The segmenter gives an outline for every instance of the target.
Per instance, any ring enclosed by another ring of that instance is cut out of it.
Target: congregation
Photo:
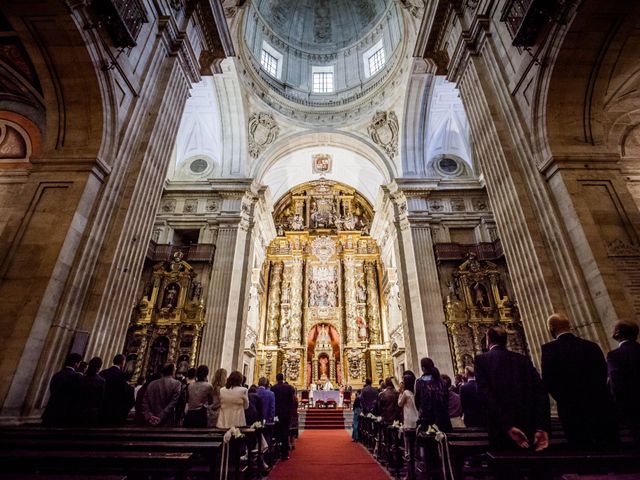
[[[488,429],[490,447],[495,450],[530,449],[541,451],[548,447],[551,428],[551,412],[549,395],[556,401],[558,416],[569,446],[576,449],[608,449],[617,446],[619,426],[629,429],[636,443],[640,440],[640,418],[637,407],[640,403],[640,388],[637,377],[640,367],[640,345],[637,341],[638,325],[630,322],[617,322],[612,337],[619,342],[619,347],[609,352],[606,358],[598,345],[573,335],[568,317],[553,313],[547,322],[553,341],[542,346],[541,375],[527,356],[507,350],[507,332],[501,327],[491,327],[487,333],[487,350],[475,358],[475,365],[465,367],[465,375],[456,375],[454,384],[447,375],[441,375],[431,359],[426,357],[421,360],[422,375],[418,379],[412,371],[405,371],[398,391],[389,377],[380,390],[372,387],[370,378],[354,402],[354,423],[352,439],[358,441],[358,418],[369,413],[380,418],[382,424],[402,423],[404,430],[420,429],[425,431],[435,425],[441,432],[451,432],[454,426]]]
[[[136,425],[143,426],[228,429],[235,427],[251,426],[257,422],[271,427],[277,444],[281,446],[280,460],[288,458],[290,429],[297,426],[297,411],[298,405],[295,389],[286,383],[282,374],[276,376],[277,383],[271,386],[266,378],[260,378],[257,385],[247,386],[245,377],[236,370],[227,375],[227,371],[221,368],[215,372],[212,383],[208,381],[209,368],[205,365],[190,369],[184,378],[176,379],[174,365],[170,363],[163,366],[160,372],[149,375],[144,383],[133,388],[124,370],[125,358],[120,354],[115,355],[111,368],[100,371],[102,360],[97,357],[91,359],[85,372],[82,371],[80,354],[72,353],[67,356],[64,368],[53,376],[50,383],[50,399],[42,417],[45,426],[112,426],[123,425],[132,414]]]
[[[441,375],[433,361],[426,357],[421,360],[422,375],[418,377],[411,371],[405,371],[398,390],[394,386],[394,379],[388,378],[376,389],[368,378],[363,389],[354,394],[352,440],[357,442],[361,415],[374,414],[384,426],[400,422],[404,431],[437,427],[440,431],[451,432],[454,426],[488,429],[490,447],[495,450],[529,449],[542,452],[549,444],[551,413],[549,395],[557,402],[558,415],[569,446],[578,449],[610,449],[618,444],[618,426],[624,426],[632,432],[636,443],[640,440],[640,417],[637,412],[640,396],[640,388],[636,378],[640,368],[640,348],[637,325],[629,322],[617,322],[613,335],[620,345],[605,357],[600,347],[571,333],[571,324],[565,315],[554,314],[546,321],[553,341],[542,346],[541,375],[527,356],[507,350],[507,333],[501,326],[488,329],[486,351],[475,358],[474,366],[466,366],[464,376],[455,375],[453,382],[447,375]],[[149,376],[144,384],[133,387],[124,371],[124,355],[116,355],[110,368],[103,370],[101,358],[91,358],[83,372],[81,356],[72,352],[67,358],[64,368],[51,378],[49,402],[43,414],[43,424],[50,426],[81,426],[122,425],[132,416],[136,424],[142,426],[182,426],[188,428],[214,428],[225,429],[252,425],[256,422],[270,426],[281,459],[288,459],[290,449],[290,432],[298,421],[298,401],[295,389],[285,382],[281,372],[276,377],[277,383],[271,386],[264,376],[249,389],[241,372],[218,369],[209,383],[209,368],[205,365],[190,369],[185,378],[176,378],[173,364],[166,364],[160,372]]]

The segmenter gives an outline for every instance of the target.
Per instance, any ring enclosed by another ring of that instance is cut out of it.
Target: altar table
[[[334,400],[338,405],[340,402],[340,392],[336,390],[317,390],[312,392],[313,394],[313,399],[314,403],[320,400],[324,401],[325,403],[329,400]]]

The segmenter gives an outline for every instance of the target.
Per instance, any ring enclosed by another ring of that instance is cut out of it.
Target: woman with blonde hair
[[[227,372],[225,368],[220,368],[215,372],[212,383],[213,389],[212,401],[209,407],[208,420],[208,427],[216,427],[220,410],[220,393],[222,388],[226,385],[227,379]]]

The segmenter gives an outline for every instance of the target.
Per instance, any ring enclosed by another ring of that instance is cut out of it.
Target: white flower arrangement
[[[279,420],[278,416],[274,416],[274,423],[280,422],[279,421]]]
[[[249,427],[252,429],[259,429],[263,428],[263,424],[262,421],[256,421]]]
[[[374,415],[370,412],[366,414],[366,417],[369,418],[373,419],[376,418],[375,415]]]
[[[392,427],[397,429],[401,429],[403,425],[400,421],[396,420],[395,420],[392,425]]]
[[[231,438],[235,438],[236,439],[244,437],[244,435],[240,430],[239,428],[235,427],[230,427],[224,435],[223,438],[224,443],[228,443],[231,439]]]

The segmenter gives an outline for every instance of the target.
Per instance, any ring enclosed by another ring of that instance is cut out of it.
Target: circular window
[[[455,172],[458,168],[458,164],[454,159],[448,158],[444,158],[439,161],[439,167],[443,172],[451,174]]]
[[[207,169],[208,167],[208,162],[201,158],[199,158],[191,162],[190,166],[190,170],[194,173],[201,173]]]

